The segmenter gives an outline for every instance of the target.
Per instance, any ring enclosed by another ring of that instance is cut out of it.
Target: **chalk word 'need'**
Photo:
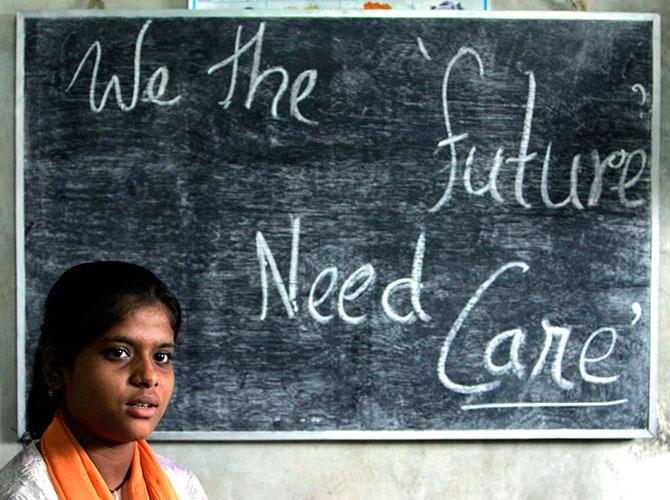
[[[102,56],[102,44],[97,40],[92,43],[79,64],[66,90],[67,93],[76,82],[90,55],[95,53],[95,60],[91,74],[89,90],[89,102],[91,110],[96,113],[100,113],[105,107],[110,94],[113,88],[117,105],[122,111],[127,112],[134,110],[140,98],[141,71],[142,59],[142,48],[145,35],[152,21],[150,20],[145,22],[136,39],[133,64],[133,76],[132,95],[128,105],[123,98],[120,80],[118,74],[113,74],[106,86],[100,101],[96,104],[96,92],[97,82]],[[181,95],[168,100],[163,100],[169,81],[169,71],[166,66],[159,66],[153,73],[146,83],[144,92],[141,98],[142,101],[161,106],[171,106],[180,101]]]
[[[280,273],[274,256],[262,232],[256,233],[256,247],[260,270],[262,301],[260,320],[266,320],[269,298],[269,288],[268,267],[288,317],[293,319],[300,310],[297,302],[300,225],[300,218],[292,218],[292,239],[288,290]],[[410,277],[400,278],[388,284],[382,294],[381,301],[384,312],[391,320],[406,324],[413,323],[417,318],[425,322],[430,321],[430,317],[423,309],[420,302],[421,280],[425,247],[425,233],[421,232],[415,248]],[[354,316],[347,311],[347,305],[357,299],[369,288],[376,278],[374,267],[369,263],[361,266],[344,280],[337,295],[337,314],[344,322],[354,325],[363,323],[367,318],[366,314]],[[329,323],[336,314],[326,314],[320,307],[336,289],[339,271],[337,267],[331,266],[324,269],[317,275],[311,286],[307,303],[308,313],[313,319],[322,324]],[[412,310],[403,315],[395,309],[391,302],[391,297],[403,290],[409,290]],[[327,285],[325,292],[317,293],[318,288],[322,283]]]
[[[543,370],[552,348],[555,339],[557,343],[551,367],[551,377],[559,388],[570,391],[576,385],[562,376],[562,363],[571,332],[569,327],[552,325],[546,318],[541,323],[545,334],[543,348],[531,372],[527,375],[526,368],[520,360],[520,352],[526,343],[526,334],[522,328],[516,328],[499,333],[490,340],[485,349],[484,356],[484,365],[490,375],[500,377],[511,374],[521,379],[528,377],[529,381],[535,379]],[[471,312],[479,302],[482,296],[500,276],[511,270],[520,270],[525,273],[530,269],[525,262],[510,262],[502,266],[488,277],[473,294],[453,324],[442,345],[437,368],[439,380],[449,390],[464,394],[477,394],[492,391],[500,386],[502,382],[500,378],[487,382],[469,385],[452,380],[447,373],[449,352],[453,343]],[[581,377],[585,382],[596,384],[609,384],[615,382],[619,375],[605,377],[592,374],[589,367],[607,359],[613,352],[617,338],[617,330],[611,327],[604,327],[593,332],[583,344],[579,358],[579,369]],[[605,354],[598,356],[591,355],[591,345],[597,338],[609,336],[609,347]],[[505,344],[509,345],[507,361],[504,365],[494,363],[494,354]]]
[[[581,154],[574,154],[569,172],[569,189],[565,197],[559,201],[552,198],[549,182],[552,152],[552,141],[546,147],[541,169],[540,194],[543,206],[550,209],[559,209],[569,205],[578,210],[598,206],[603,188],[603,177],[608,169],[620,171],[618,182],[609,188],[617,193],[619,203],[626,208],[641,207],[646,201],[642,199],[628,199],[627,191],[640,182],[647,166],[647,154],[642,148],[630,152],[623,149],[614,150],[601,159],[600,153],[595,149],[589,154],[593,170],[591,183],[587,199],[583,200],[579,197],[580,176],[584,162]],[[525,116],[517,154],[506,159],[503,147],[498,148],[491,163],[486,184],[475,187],[472,181],[477,147],[472,145],[465,161],[462,176],[463,187],[469,196],[484,196],[488,194],[495,203],[502,203],[506,201],[497,180],[505,164],[515,164],[513,195],[517,204],[527,209],[532,206],[525,198],[524,191],[527,165],[538,157],[537,152],[529,153],[529,148],[536,95],[536,83],[534,71],[527,71],[528,90],[525,108]],[[438,150],[448,146],[450,151],[450,163],[442,169],[449,172],[445,188],[439,200],[428,211],[437,212],[450,201],[457,181],[459,165],[456,145],[468,138],[469,132],[454,134],[449,111],[448,93],[452,69],[464,56],[470,56],[476,64],[479,77],[484,79],[484,66],[478,51],[463,46],[448,63],[443,77],[441,98],[444,121],[447,137],[437,144]]]
[[[247,42],[240,47],[242,26],[238,26],[235,42],[235,49],[232,55],[213,65],[206,71],[210,75],[227,66],[231,68],[227,95],[219,104],[226,110],[232,102],[236,91],[240,57],[254,46],[254,48],[248,88],[244,105],[246,109],[250,109],[259,86],[268,76],[276,74],[281,76],[281,81],[273,99],[271,109],[272,118],[278,118],[277,105],[288,88],[289,80],[289,75],[286,69],[280,66],[273,67],[260,72],[261,57],[266,23],[261,21],[257,33]],[[301,122],[311,125],[318,125],[316,121],[307,118],[299,111],[298,104],[309,96],[314,89],[318,75],[317,70],[309,69],[300,73],[291,86],[289,102],[291,116]]]

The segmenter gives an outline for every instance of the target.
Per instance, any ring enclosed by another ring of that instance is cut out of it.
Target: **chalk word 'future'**
[[[537,152],[529,153],[529,148],[536,95],[536,83],[534,71],[527,71],[528,89],[524,121],[517,156],[505,159],[503,147],[498,148],[491,164],[486,184],[474,188],[472,178],[475,165],[476,146],[472,146],[466,158],[462,174],[462,181],[465,192],[472,196],[483,196],[488,194],[495,203],[505,203],[498,184],[498,178],[504,164],[516,164],[513,193],[516,203],[525,208],[531,208],[531,204],[526,200],[524,192],[527,165],[537,157]],[[593,168],[593,177],[586,203],[586,207],[595,207],[599,204],[603,188],[603,177],[608,169],[620,170],[618,182],[609,188],[617,193],[619,203],[626,208],[641,207],[646,201],[642,199],[629,199],[626,193],[640,182],[647,166],[647,155],[643,148],[629,152],[620,148],[606,155],[601,161],[601,155],[596,149],[591,152],[591,161]],[[476,50],[462,46],[448,64],[443,77],[441,101],[447,137],[437,144],[438,151],[448,146],[450,151],[450,161],[444,169],[449,172],[444,191],[438,201],[428,211],[437,212],[448,203],[453,194],[459,173],[459,164],[456,145],[468,138],[469,132],[454,134],[449,111],[448,91],[453,67],[465,56],[470,56],[476,63],[480,78],[484,78],[484,66],[480,55]],[[573,156],[570,172],[569,192],[564,199],[555,202],[550,194],[549,177],[552,153],[552,141],[546,147],[542,166],[540,188],[540,194],[543,206],[550,209],[558,209],[571,205],[578,210],[584,210],[585,206],[579,195],[580,174],[582,169],[582,154],[577,154]],[[636,172],[631,175],[631,170],[637,166]],[[418,45],[425,51],[422,42]]]

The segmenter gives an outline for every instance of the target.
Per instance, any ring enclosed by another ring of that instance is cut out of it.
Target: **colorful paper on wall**
[[[190,0],[189,5],[190,10],[207,9],[243,10],[247,9],[270,10],[368,10],[378,9],[409,10],[489,10],[491,0],[381,0],[377,1],[361,0]]]

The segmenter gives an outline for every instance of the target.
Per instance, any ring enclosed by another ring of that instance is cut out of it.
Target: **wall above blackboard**
[[[659,47],[657,15],[400,15],[218,16],[208,12],[92,13],[26,14],[18,17],[17,118],[18,371],[19,433],[23,432],[26,385],[46,290],[65,268],[93,258],[130,260],[150,267],[175,289],[185,308],[184,334],[180,340],[175,397],[155,437],[165,439],[422,439],[650,436],[655,430],[655,379],[658,289]]]

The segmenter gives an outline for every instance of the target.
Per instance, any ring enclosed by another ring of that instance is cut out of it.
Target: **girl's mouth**
[[[149,395],[145,395],[131,400],[126,405],[126,411],[132,418],[147,419],[153,418],[159,415],[159,403],[156,397]]]

